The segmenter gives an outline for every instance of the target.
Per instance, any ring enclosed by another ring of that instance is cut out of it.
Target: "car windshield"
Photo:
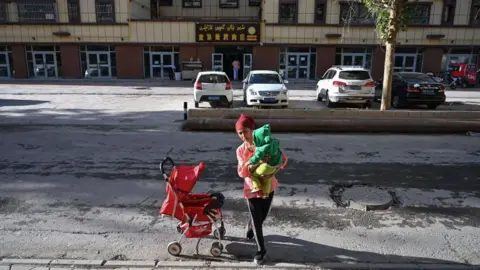
[[[370,78],[370,74],[366,71],[360,70],[356,70],[354,71],[342,71],[339,73],[339,77],[340,79],[351,80],[369,80]]]
[[[280,84],[281,82],[279,76],[276,74],[251,74],[249,81],[250,84]]]
[[[225,83],[229,80],[228,79],[225,75],[217,74],[204,74],[206,75],[201,75],[198,81],[198,82],[203,83]]]
[[[421,82],[434,83],[438,83],[433,78],[425,74],[421,73],[401,73],[403,74],[399,74],[405,81],[410,82]]]

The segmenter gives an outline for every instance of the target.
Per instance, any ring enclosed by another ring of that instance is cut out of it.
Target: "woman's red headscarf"
[[[242,113],[238,119],[235,126],[235,129],[238,130],[242,128],[256,129],[255,128],[256,124],[254,119],[253,118]]]

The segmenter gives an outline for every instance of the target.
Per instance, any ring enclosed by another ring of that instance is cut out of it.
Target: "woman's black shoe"
[[[258,251],[254,257],[254,263],[258,265],[262,264],[264,260],[266,254],[266,250],[262,250],[264,251]]]

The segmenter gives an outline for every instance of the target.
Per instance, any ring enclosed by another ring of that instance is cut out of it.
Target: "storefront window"
[[[0,78],[11,78],[13,75],[13,62],[12,51],[10,46],[0,46]]]
[[[462,63],[467,64],[472,64],[477,65],[479,54],[479,49],[477,48],[450,48],[452,49],[448,49],[444,50],[444,53],[442,57],[442,67],[444,75],[448,70],[450,64]]]

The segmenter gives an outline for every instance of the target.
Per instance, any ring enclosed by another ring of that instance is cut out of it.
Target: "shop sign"
[[[233,43],[238,42],[260,42],[259,31],[259,24],[243,23],[196,23],[196,42],[231,42]]]

